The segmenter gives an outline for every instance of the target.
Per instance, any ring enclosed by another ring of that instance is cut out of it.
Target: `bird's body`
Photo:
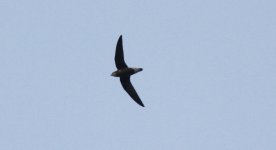
[[[123,68],[118,70],[113,72],[112,75],[112,76],[116,77],[120,77],[129,76],[134,74],[140,71],[142,71],[142,68]]]
[[[130,80],[130,76],[134,74],[143,70],[142,68],[131,68],[127,66],[124,60],[123,47],[122,41],[122,37],[121,35],[117,43],[115,57],[115,63],[118,70],[113,72],[111,75],[115,77],[120,77],[120,80],[122,85],[125,90],[132,98],[135,102],[144,107],[144,105],[138,95],[131,83]]]

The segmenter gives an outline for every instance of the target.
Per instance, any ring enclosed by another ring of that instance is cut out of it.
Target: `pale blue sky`
[[[0,0],[0,150],[7,150],[171,150],[276,150],[276,3],[272,0],[195,0],[191,1],[181,0],[123,1],[85,0]],[[123,37],[126,63],[131,66],[145,69],[132,77],[132,82],[146,107],[142,108],[129,97],[120,85],[119,79],[109,76],[115,69],[114,58],[116,42],[121,33]]]

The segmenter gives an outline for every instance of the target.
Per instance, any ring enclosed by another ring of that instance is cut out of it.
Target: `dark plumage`
[[[128,67],[125,62],[124,60],[123,45],[122,39],[122,35],[121,35],[118,40],[116,47],[115,59],[115,63],[118,70],[120,69],[127,68],[128,68]]]
[[[139,105],[144,107],[144,105],[138,95],[130,81],[130,76],[134,74],[143,70],[142,68],[131,68],[127,66],[124,60],[123,45],[122,39],[122,35],[121,35],[118,40],[116,48],[115,59],[115,63],[118,70],[112,73],[111,75],[115,77],[120,77],[120,80],[122,85],[124,89],[136,103],[140,104]]]

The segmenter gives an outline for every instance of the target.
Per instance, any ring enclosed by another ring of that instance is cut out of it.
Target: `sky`
[[[98,0],[0,0],[0,150],[111,150],[169,150],[275,150],[276,146],[276,29],[276,2],[272,0],[189,0],[141,0],[137,1],[121,0],[116,1]],[[123,89],[118,79],[109,75],[116,70],[114,59],[116,42],[122,34],[126,64],[131,67],[140,67],[144,70],[132,76],[131,81],[146,107],[141,107],[134,102]]]

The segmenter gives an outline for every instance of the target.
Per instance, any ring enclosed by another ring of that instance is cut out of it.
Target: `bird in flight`
[[[142,68],[131,68],[127,66],[124,60],[123,45],[122,39],[122,35],[121,35],[118,40],[116,47],[115,59],[115,63],[118,70],[113,72],[111,75],[112,76],[116,77],[120,77],[120,81],[124,89],[135,102],[141,106],[144,107],[144,105],[138,95],[136,91],[130,81],[130,76],[134,74],[143,70]]]

